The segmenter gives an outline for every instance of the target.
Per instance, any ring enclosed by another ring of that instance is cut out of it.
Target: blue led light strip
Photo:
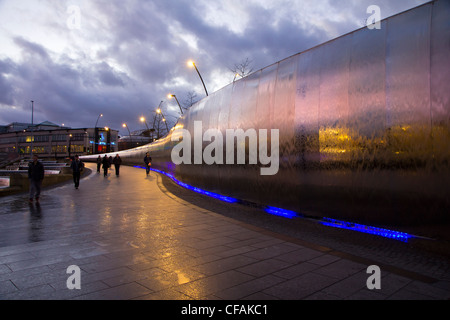
[[[253,203],[252,206],[256,206],[263,209],[266,212],[270,214],[290,219],[299,217],[306,218],[311,218],[312,220],[316,220],[323,225],[331,227],[340,228],[379,236],[392,239],[406,242],[410,239],[416,237],[407,233],[390,230],[382,228],[353,223],[334,219],[325,217],[321,219],[314,217],[309,217],[299,213],[292,211],[280,208],[268,206],[259,206]],[[174,182],[183,187],[196,192],[202,194],[230,203],[239,203],[244,204],[249,203],[234,198],[225,196],[194,187],[180,181],[172,175],[160,170],[151,168],[150,170],[163,174],[172,179]],[[138,166],[134,167],[145,169],[144,167]]]
[[[230,197],[211,192],[195,187],[189,185],[180,181],[177,179],[172,175],[165,172],[161,170],[151,168],[150,170],[153,171],[163,174],[172,179],[174,182],[183,187],[196,192],[202,194],[230,203],[237,203],[238,201],[237,199]],[[137,166],[134,167],[139,168],[145,169],[145,167]]]

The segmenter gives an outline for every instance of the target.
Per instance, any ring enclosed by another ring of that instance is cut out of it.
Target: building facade
[[[71,128],[57,125],[47,121],[39,124],[32,125],[28,123],[20,123],[16,122],[5,126],[0,126],[0,154],[13,155],[26,157],[32,153],[38,155],[42,158],[64,158],[76,155],[97,154],[118,151],[118,131],[106,128]]]

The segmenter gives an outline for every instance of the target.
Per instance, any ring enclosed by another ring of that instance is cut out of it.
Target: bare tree
[[[156,139],[158,139],[162,137],[168,132],[167,128],[170,128],[169,124],[167,122],[167,127],[165,121],[162,120],[164,119],[161,114],[155,113],[152,115],[152,119],[151,119],[154,131],[155,136],[156,134]]]
[[[187,96],[183,103],[183,109],[187,110],[188,109],[194,104],[198,101],[197,98],[197,94],[193,91],[189,91],[187,94]]]
[[[235,63],[233,68],[228,68],[235,74],[235,78],[237,74],[238,75],[242,77],[244,77],[250,74],[253,70],[252,62],[254,62],[248,58],[247,58],[236,64]]]

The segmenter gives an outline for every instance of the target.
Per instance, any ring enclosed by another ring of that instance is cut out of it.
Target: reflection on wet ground
[[[30,210],[29,223],[30,228],[29,231],[30,232],[29,237],[30,242],[35,242],[42,241],[41,231],[43,230],[43,224],[44,224],[42,212],[40,204],[36,204],[34,207],[31,203],[29,206]]]
[[[43,190],[40,203],[32,202],[28,202],[28,193],[24,193],[0,198],[0,247],[22,244],[30,242],[36,242],[54,239],[65,233],[65,220],[67,223],[67,213],[73,213],[81,208],[76,209],[76,194],[67,194],[66,190],[73,188],[70,182],[63,185],[46,189]],[[92,174],[84,179],[84,182],[92,178]]]

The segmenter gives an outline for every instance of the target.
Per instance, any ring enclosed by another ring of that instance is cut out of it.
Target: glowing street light
[[[101,116],[102,118],[103,116],[103,114],[99,114],[99,116],[98,117],[94,128],[96,128],[99,120]]]
[[[70,159],[71,155],[71,150],[72,146],[71,143],[73,135],[71,134],[69,134],[69,141],[68,154]]]
[[[194,61],[190,60],[189,62],[188,60],[188,66],[193,67],[195,68],[200,78],[200,80],[201,80],[206,93],[206,96],[208,96],[208,94],[205,84],[199,71]]]
[[[125,122],[122,126],[125,128],[127,128],[128,132],[129,132],[130,140],[131,145],[133,145],[132,141],[132,137],[128,126]]]
[[[31,100],[32,108],[32,116],[31,133],[31,142],[30,155],[32,161],[33,155],[33,144],[34,136],[33,138],[34,122],[34,102],[35,101]]]
[[[164,116],[160,107],[160,106],[156,109],[156,113],[159,114],[161,114],[162,118],[162,121],[165,123],[166,127],[168,133],[169,131],[168,126],[166,120],[165,116]]]
[[[96,151],[96,145],[97,145],[99,141],[97,140],[99,139],[98,134],[97,126],[100,118],[103,117],[103,114],[99,114],[96,121],[94,128],[94,136],[92,150],[93,155]],[[63,125],[64,127],[64,124]]]
[[[177,95],[169,94],[168,97],[169,99],[173,97],[173,99],[174,97],[180,109],[182,115],[183,113],[183,112],[180,104],[176,96]]]
[[[150,130],[146,122],[145,116],[144,118],[143,115],[140,119],[141,122],[144,122],[147,128],[147,130]]]
[[[152,142],[153,140],[153,132],[155,131],[153,127],[153,129],[150,129],[146,121],[145,117],[142,116],[140,119],[140,121],[145,123],[147,129],[147,133],[150,138],[151,136]]]

